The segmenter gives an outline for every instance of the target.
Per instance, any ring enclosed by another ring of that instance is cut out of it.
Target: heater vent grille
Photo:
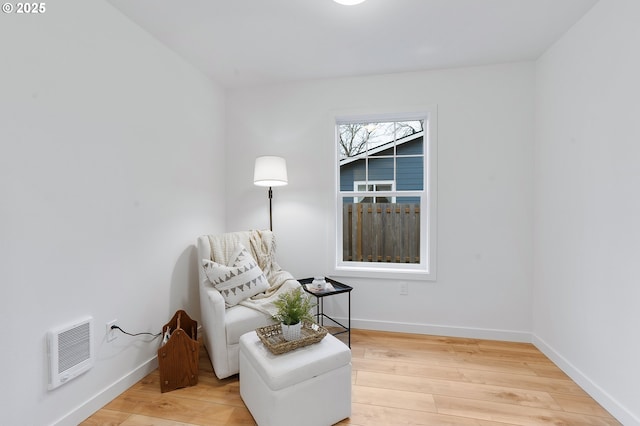
[[[92,341],[93,319],[90,317],[67,326],[58,328],[49,332],[48,337],[48,342],[50,366],[50,376],[49,389],[55,388],[78,376],[92,367],[94,358]]]
[[[61,373],[90,358],[91,354],[90,349],[90,327],[89,323],[85,323],[67,331],[63,332],[58,335],[58,350],[59,354],[58,365],[58,371]]]

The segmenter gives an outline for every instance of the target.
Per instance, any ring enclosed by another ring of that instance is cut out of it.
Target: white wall
[[[116,318],[125,330],[157,332],[178,307],[199,316],[194,242],[199,233],[224,231],[224,211],[219,207],[224,197],[223,92],[103,1],[70,0],[48,3],[46,13],[40,16],[4,14],[0,17],[0,49],[3,58],[0,73],[0,259],[2,348],[0,362],[3,368],[0,425],[43,425],[55,423],[74,425],[128,386],[152,366],[157,344],[121,335],[114,343],[105,343],[105,322]],[[46,331],[85,315],[94,316],[97,362],[91,371],[53,391],[47,391]]]
[[[640,396],[637,389],[640,378],[640,340],[638,336],[640,288],[636,271],[640,254],[640,152],[638,118],[640,114],[640,56],[638,52],[640,3],[635,0],[612,0],[600,2],[537,62],[537,84],[535,168],[535,192],[534,333],[537,345],[626,425],[640,424]]]
[[[228,172],[227,230],[269,227],[267,190],[252,185],[253,161],[257,155],[282,155],[288,162],[289,186],[274,188],[274,230],[278,237],[278,258],[281,265],[298,277],[330,273],[330,245],[333,240],[334,162],[333,116],[337,112],[371,110],[382,112],[408,111],[426,105],[438,105],[438,276],[435,282],[409,281],[409,296],[399,296],[398,282],[379,279],[344,279],[355,287],[352,297],[352,316],[356,327],[457,335],[529,340],[531,327],[532,239],[532,155],[534,112],[534,63],[519,63],[483,67],[318,81],[228,91],[227,118],[228,133],[227,162],[234,165]],[[344,302],[333,307],[338,317],[345,314]]]

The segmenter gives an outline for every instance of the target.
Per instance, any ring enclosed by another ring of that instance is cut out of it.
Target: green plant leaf
[[[287,325],[293,325],[302,321],[313,322],[314,317],[311,311],[316,305],[316,304],[312,302],[310,296],[303,292],[303,288],[299,287],[298,288],[280,295],[274,304],[278,309],[277,313],[273,317],[275,320]]]

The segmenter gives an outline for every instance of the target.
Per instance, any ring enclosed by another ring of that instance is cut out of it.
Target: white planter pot
[[[283,338],[287,341],[292,341],[300,339],[301,333],[302,322],[292,325],[285,325],[283,322],[281,325]]]

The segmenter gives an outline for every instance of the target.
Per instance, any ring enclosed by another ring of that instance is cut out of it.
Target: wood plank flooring
[[[529,344],[361,330],[352,330],[351,338],[353,359],[352,400],[352,415],[338,425],[438,425],[488,426],[523,425],[620,425],[617,421],[537,349]],[[238,375],[222,380],[216,378],[204,348],[200,352],[199,385],[161,394],[158,370],[154,371],[85,421],[82,426],[112,425],[127,426],[255,425],[254,420],[240,398]]]

